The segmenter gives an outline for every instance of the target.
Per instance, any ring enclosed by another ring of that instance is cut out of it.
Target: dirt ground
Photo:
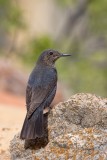
[[[9,145],[10,141],[14,136],[14,135],[20,131],[22,126],[23,122],[26,112],[25,105],[25,101],[24,97],[16,96],[8,93],[2,92],[0,92],[0,160],[8,160],[10,159],[9,150]]]
[[[25,99],[25,97],[23,96],[16,96],[15,94],[11,94],[7,92],[0,92],[0,160],[10,160],[9,149],[9,145],[11,140],[13,139],[14,135],[20,131],[23,123],[26,112]],[[53,106],[59,102],[63,101],[63,96],[60,90],[60,88],[56,95],[54,102],[52,103],[52,107]]]

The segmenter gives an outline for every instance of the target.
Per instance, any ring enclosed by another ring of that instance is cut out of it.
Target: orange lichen
[[[51,147],[51,152],[52,152],[58,157],[60,157],[61,154],[64,154],[65,156],[65,160],[67,160],[69,156],[69,151],[68,150],[70,149],[61,148],[55,147]]]
[[[99,160],[104,160],[105,159],[103,155],[100,155],[99,158]]]
[[[85,128],[85,131],[89,134],[93,134],[93,128]]]
[[[37,157],[35,157],[35,160],[41,160]]]
[[[76,160],[77,155],[77,151],[75,149],[72,159],[75,160]]]

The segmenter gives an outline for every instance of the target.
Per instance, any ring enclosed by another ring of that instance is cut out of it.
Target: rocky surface
[[[12,160],[55,160],[107,160],[107,100],[90,94],[77,94],[73,96],[67,101],[59,104],[54,108],[53,109],[49,115],[48,126],[49,142],[46,146],[39,149],[33,150],[29,149],[25,150],[24,147],[24,141],[20,140],[19,138],[19,134],[16,135],[10,143],[10,151]]]

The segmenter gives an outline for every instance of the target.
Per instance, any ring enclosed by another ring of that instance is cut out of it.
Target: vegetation
[[[24,64],[31,67],[42,51],[48,48],[54,48],[61,51],[68,53],[72,53],[72,57],[69,59],[64,59],[60,60],[57,64],[59,75],[59,79],[63,80],[66,84],[70,86],[73,92],[73,93],[80,92],[89,92],[104,96],[107,96],[107,52],[107,19],[107,10],[106,8],[107,4],[106,0],[101,1],[99,0],[95,0],[91,1],[87,0],[78,1],[70,0],[64,1],[66,0],[56,0],[56,3],[58,3],[59,7],[66,8],[66,9],[70,8],[66,22],[63,27],[62,31],[59,33],[59,37],[55,40],[48,35],[42,36],[38,38],[36,37],[28,41],[24,50],[19,53],[20,57],[19,58],[23,60]],[[1,14],[0,24],[7,29],[11,30],[19,28],[23,28],[24,24],[22,23],[22,19],[21,12],[19,6],[13,5],[13,1],[9,0],[0,0],[0,2]],[[73,6],[75,9],[75,11],[72,15],[72,10]],[[76,30],[79,30],[79,34],[77,34]],[[81,23],[81,27],[78,27]]]
[[[47,49],[48,48],[54,48],[53,40],[48,36],[46,35],[43,36],[38,38],[31,39],[29,42],[29,44],[26,49],[22,54],[23,61],[26,62],[27,65],[30,66],[36,62],[34,61],[38,59],[38,57],[42,51]]]
[[[8,0],[0,0],[0,26],[2,29],[3,27],[5,31],[9,31],[17,28],[21,28],[24,27],[24,24],[21,17],[21,11],[17,5],[17,2],[16,1]]]

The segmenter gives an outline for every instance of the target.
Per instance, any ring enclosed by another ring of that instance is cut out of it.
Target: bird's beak
[[[60,54],[60,58],[61,57],[71,56],[71,54]]]

